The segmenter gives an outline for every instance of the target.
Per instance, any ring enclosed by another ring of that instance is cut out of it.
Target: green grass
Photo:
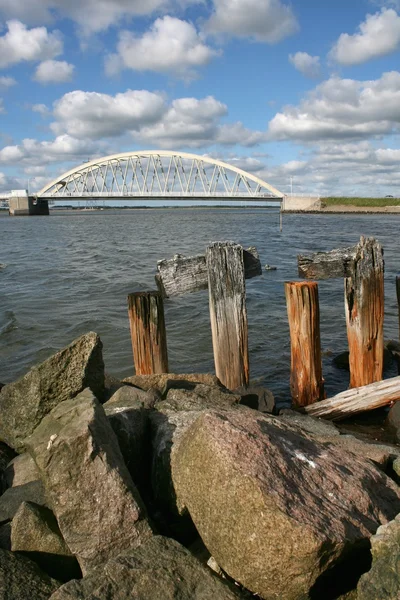
[[[327,206],[346,205],[354,206],[371,207],[400,206],[400,198],[372,198],[350,197],[324,197],[326,198],[321,198],[321,202]]]

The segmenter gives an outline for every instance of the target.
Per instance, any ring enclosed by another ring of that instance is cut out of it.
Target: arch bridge
[[[280,202],[284,196],[280,191],[256,176],[227,163],[207,157],[189,153],[166,151],[141,151],[139,152],[128,152],[107,156],[90,161],[68,171],[42,188],[37,194],[37,198],[50,199],[58,199],[105,198],[109,199],[158,198],[170,197],[176,199],[196,198],[203,199],[236,199],[275,200]]]

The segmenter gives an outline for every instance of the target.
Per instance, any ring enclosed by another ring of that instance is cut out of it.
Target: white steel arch
[[[89,161],[68,171],[42,188],[36,196],[40,197],[81,198],[85,197],[106,198],[163,197],[236,198],[269,198],[278,200],[283,198],[284,194],[266,182],[254,175],[227,163],[207,157],[189,153],[168,151],[140,151],[116,154]]]

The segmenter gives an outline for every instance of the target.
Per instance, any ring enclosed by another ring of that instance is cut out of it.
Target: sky
[[[0,193],[27,187],[32,193],[71,168],[92,159],[114,153],[145,150],[185,151],[217,158],[255,174],[285,193],[326,195],[400,196],[400,0],[163,0],[0,0]]]

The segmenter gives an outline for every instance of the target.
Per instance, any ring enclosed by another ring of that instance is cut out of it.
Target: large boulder
[[[0,498],[0,523],[4,523],[13,519],[20,506],[24,502],[33,502],[42,506],[48,506],[50,505],[48,497],[46,495],[45,489],[41,480],[37,480],[25,484],[7,489],[4,494]]]
[[[363,460],[341,448],[320,442],[297,427],[276,418],[251,411],[204,411],[184,433],[171,456],[171,473],[179,509],[188,510],[198,531],[209,551],[223,570],[247,588],[265,598],[304,599],[316,588],[323,594],[333,582],[323,576],[343,559],[352,560],[352,552],[358,553],[379,525],[393,518],[400,509],[400,489],[369,461]]]
[[[357,596],[358,600],[396,600],[400,599],[400,514],[392,521],[379,527],[375,535],[371,536],[372,567],[370,571],[362,576],[357,587]]]
[[[41,571],[36,564],[24,557],[5,550],[0,550],[0,600],[47,600],[50,596],[60,585],[60,583],[52,579]]]
[[[144,390],[156,389],[161,393],[164,393],[168,381],[182,381],[199,383],[203,383],[210,386],[216,386],[224,388],[220,381],[215,375],[206,373],[194,374],[180,374],[165,373],[161,374],[141,375],[130,376],[121,381],[123,382],[138,387]]]
[[[240,598],[239,592],[232,589],[198,561],[189,551],[174,540],[159,536],[155,536],[138,549],[123,554],[109,561],[104,567],[96,569],[80,581],[72,581],[64,585],[51,596],[50,600],[132,600],[221,600],[232,600]]]
[[[119,388],[115,392],[105,404],[108,406],[114,404],[129,403],[132,407],[135,402],[138,408],[141,407],[150,409],[154,407],[155,402],[159,399],[159,394],[151,389],[147,391],[137,387],[129,385],[124,385]]]
[[[153,533],[146,519],[144,506],[125,465],[114,433],[108,421],[103,408],[89,390],[85,390],[74,399],[65,401],[57,406],[45,417],[27,442],[28,448],[35,460],[48,493],[62,534],[72,553],[76,555],[83,573],[128,548],[134,548]]]
[[[73,398],[84,389],[88,387],[101,400],[104,393],[104,365],[102,355],[102,342],[96,333],[91,332],[82,336],[41,364],[32,368],[26,375],[16,382],[5,386],[0,392],[0,439],[19,452],[24,449],[24,441],[34,430],[45,416],[59,403]]]
[[[71,579],[81,577],[81,572],[77,560],[72,554],[64,541],[53,513],[48,508],[29,502],[24,502],[20,506],[11,523],[10,539],[11,543],[11,551],[23,554],[35,562],[46,573],[57,580],[65,582]]]
[[[202,383],[169,380],[166,385],[169,386],[164,394],[165,399],[157,401],[155,406],[158,411],[195,411],[213,408],[228,408],[239,405],[242,397],[238,394],[234,394],[218,386],[212,386]]]

